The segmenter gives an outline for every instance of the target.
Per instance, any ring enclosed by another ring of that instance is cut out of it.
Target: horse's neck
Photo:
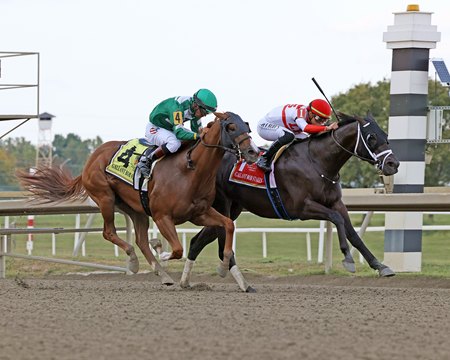
[[[221,134],[219,121],[210,128],[203,138],[201,143],[192,151],[191,158],[194,163],[196,175],[196,177],[202,179],[203,182],[215,181],[215,177],[224,154],[224,150],[217,147],[220,143],[220,138]],[[208,147],[209,144],[212,147]]]
[[[325,136],[317,141],[311,141],[310,148],[311,155],[315,161],[320,163],[322,170],[330,174],[338,174],[340,170],[353,154],[356,145],[358,134],[358,127],[357,122],[339,128],[327,136]]]

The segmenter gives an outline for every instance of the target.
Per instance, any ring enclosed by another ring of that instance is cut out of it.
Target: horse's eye
[[[374,134],[370,134],[367,136],[367,140],[370,146],[374,146],[376,144],[377,140],[377,136]]]
[[[236,128],[236,124],[231,123],[231,124],[226,125],[226,130],[227,132],[231,132],[236,131],[237,127]]]

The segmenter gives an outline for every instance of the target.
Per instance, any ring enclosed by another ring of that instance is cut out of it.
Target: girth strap
[[[283,202],[279,193],[276,187],[270,187],[270,171],[265,173],[265,178],[267,194],[269,199],[276,214],[280,219],[289,220],[291,221],[296,219],[291,218],[284,206]]]
[[[151,212],[149,206],[149,202],[148,191],[143,191],[142,188],[143,183],[145,179],[144,175],[143,177],[142,175],[139,180],[139,193],[141,204],[142,205],[145,212],[148,216],[151,216]]]

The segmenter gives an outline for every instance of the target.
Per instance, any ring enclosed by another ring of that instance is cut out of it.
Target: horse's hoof
[[[355,263],[353,262],[348,262],[345,260],[343,260],[342,263],[345,269],[350,272],[353,273],[357,272],[356,271]]]
[[[163,285],[170,286],[174,285],[174,283],[173,279],[172,279],[167,275],[162,278],[161,282]]]
[[[188,283],[184,283],[180,282],[180,287],[183,289],[190,289],[191,287],[192,286]]]
[[[136,274],[139,270],[139,261],[137,257],[134,252],[130,255],[130,256],[128,264],[128,270],[133,273]]]
[[[395,276],[395,272],[388,267],[387,266],[379,270],[379,276],[382,277],[388,277]]]
[[[164,251],[159,255],[159,259],[162,261],[167,261],[171,258],[172,254],[171,252],[167,252]]]
[[[244,291],[247,293],[255,293],[257,292],[256,289],[252,288],[254,287],[248,286],[246,290]]]
[[[152,248],[153,248],[156,252],[157,248],[162,248],[162,244],[161,241],[157,238],[153,238],[149,240],[149,242]]]
[[[184,289],[189,288],[190,286],[190,285],[189,281],[188,281],[181,279],[179,285],[180,283],[180,287]]]
[[[155,269],[155,273],[161,277],[161,283],[164,285],[170,286],[174,284],[174,280],[163,270],[161,268],[159,269]]]
[[[218,275],[223,278],[225,278],[227,274],[227,270],[221,265],[219,265],[216,270],[217,270]]]

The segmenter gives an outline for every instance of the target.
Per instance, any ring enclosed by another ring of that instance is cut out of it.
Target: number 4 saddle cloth
[[[134,187],[134,189],[139,190],[139,180],[141,176],[140,171],[137,170],[136,166],[140,159],[147,149],[151,150],[154,148],[146,143],[145,139],[137,139],[137,138],[129,141],[121,146],[111,159],[110,164],[105,168],[106,172],[113,175]],[[145,187],[140,190],[146,191],[147,182],[144,181]],[[152,147],[152,149],[148,148]]]

